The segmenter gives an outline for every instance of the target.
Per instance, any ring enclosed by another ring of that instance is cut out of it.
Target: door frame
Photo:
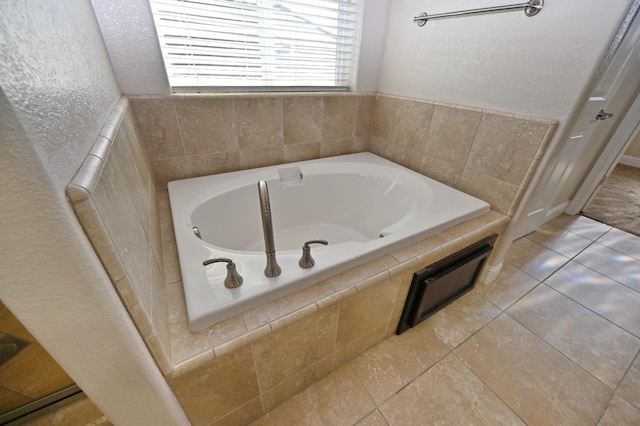
[[[573,215],[578,214],[590,203],[595,196],[599,187],[613,170],[623,156],[625,151],[633,141],[640,131],[640,94],[636,94],[635,99],[602,152],[575,195],[565,210],[565,213]]]
[[[543,224],[565,212],[570,213],[567,209],[572,200],[568,200],[558,205],[553,205],[560,192],[560,187],[554,185],[550,186],[549,182],[562,181],[575,158],[566,158],[566,151],[569,146],[565,143],[549,161],[551,162],[543,173],[542,181],[533,192],[532,196],[523,207],[523,212],[513,230],[514,239],[518,238],[536,230]],[[628,66],[627,60],[621,63],[618,59],[620,54],[629,55],[629,52],[621,52],[619,48],[625,40],[626,35],[638,34],[640,30],[640,0],[634,0],[630,6],[628,12],[599,67],[591,83],[590,93],[595,92],[612,65],[619,64],[618,69],[622,71]],[[580,117],[588,108],[589,95],[586,95],[579,112],[573,114],[569,130],[565,130],[563,140],[565,141],[571,137]],[[603,142],[603,151],[607,146],[609,142]],[[616,134],[617,126],[610,134]],[[627,111],[633,100],[625,107]],[[585,173],[590,173],[594,166]]]

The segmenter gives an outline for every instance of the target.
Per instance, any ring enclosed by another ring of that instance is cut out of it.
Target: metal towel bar
[[[526,16],[531,17],[539,13],[542,9],[544,4],[544,0],[530,0],[526,3],[522,4],[516,4],[483,8],[452,12],[429,15],[425,12],[421,13],[412,20],[417,23],[421,27],[425,25],[428,20],[468,15],[489,13],[507,11],[518,10],[523,9]]]

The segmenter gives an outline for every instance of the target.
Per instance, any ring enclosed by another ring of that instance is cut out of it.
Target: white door
[[[571,203],[562,201],[572,200],[616,131],[636,97],[640,84],[640,17],[636,16],[623,39],[602,78],[586,103],[564,144],[556,163],[548,175],[544,187],[535,197],[529,208],[529,214],[523,218],[516,231],[516,238],[535,230],[543,223],[562,213]],[[598,183],[596,182],[580,207],[582,208]],[[603,174],[611,166],[610,162],[599,171]]]
[[[578,191],[566,209],[566,213],[571,214],[577,214],[584,210],[597,194],[598,191],[611,173],[628,147],[633,141],[640,131],[640,96],[637,94],[635,100],[599,157]]]

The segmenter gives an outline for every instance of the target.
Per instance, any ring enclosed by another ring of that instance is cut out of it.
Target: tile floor
[[[309,425],[430,425],[437,424],[470,425],[526,424],[535,425],[640,425],[640,238],[580,216],[562,216],[547,224],[539,231],[515,242],[500,276],[493,284],[481,285],[424,322],[400,336],[392,336],[257,420],[256,425],[304,424]]]

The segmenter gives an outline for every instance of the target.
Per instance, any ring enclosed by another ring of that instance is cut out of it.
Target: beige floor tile
[[[519,322],[611,388],[615,389],[640,348],[640,340],[564,295],[543,284],[528,294],[509,309],[507,313]]]
[[[86,424],[85,426],[113,426],[113,424],[111,421],[110,422],[106,416],[104,416],[91,422]]]
[[[16,392],[0,387],[0,414],[10,410],[32,401],[32,399],[24,396]]]
[[[618,251],[640,260],[640,237],[634,235],[618,229],[613,228],[597,240],[600,244],[605,245]]]
[[[375,409],[375,405],[358,379],[349,366],[344,366],[274,409],[257,420],[253,425],[352,425]]]
[[[640,337],[640,294],[633,290],[592,270],[572,261],[551,277],[546,280],[546,284],[562,293],[638,337]]]
[[[483,298],[479,293],[472,290],[457,300],[424,321],[422,325],[432,330],[435,335],[450,348],[455,348],[486,324],[501,313],[501,310],[496,307]]]
[[[595,240],[599,238],[612,228],[610,226],[586,217],[578,215],[574,216],[562,215],[541,226],[540,230],[545,231],[550,229],[557,230],[562,230],[569,231],[582,236],[591,240]]]
[[[438,424],[461,425],[523,425],[520,420],[497,396],[456,357],[452,354],[439,362],[382,406],[380,410],[390,425],[429,425]]]
[[[496,280],[489,284],[478,284],[475,290],[485,298],[498,307],[504,310],[540,283],[538,280],[523,272],[517,268],[505,262],[502,270]]]
[[[623,284],[640,292],[640,260],[595,242],[594,244],[574,258],[575,261],[597,272]]]
[[[381,413],[377,410],[376,410],[357,423],[357,426],[388,426],[388,424]]]
[[[541,227],[541,232],[515,242],[501,275],[492,285],[481,285],[424,322],[400,336],[391,336],[341,368],[285,402],[258,420],[255,424],[357,424],[361,425],[450,424],[571,424],[640,424],[640,361],[630,368],[613,400],[610,395],[640,346],[640,293],[631,289],[637,280],[634,259],[594,241],[611,228],[584,217],[564,215]],[[629,239],[615,232],[603,239],[608,245],[627,249]],[[581,250],[575,259],[589,267],[567,259]],[[508,315],[500,315],[500,309],[508,310]],[[455,354],[445,355],[456,346]],[[608,277],[593,271],[607,272]]]
[[[3,363],[0,368],[0,385],[6,389],[19,393],[41,374],[47,370],[55,361],[51,357],[39,343],[31,343],[19,352],[7,362]],[[30,395],[23,395],[28,397]]]
[[[43,397],[66,387],[73,385],[75,383],[56,362],[52,362],[48,368],[43,373],[39,375],[26,387],[20,391],[21,395],[35,399]]]
[[[629,370],[618,390],[618,394],[639,409],[640,409],[640,357],[638,357],[631,368]]]
[[[380,343],[367,351],[351,362],[352,368],[365,387],[367,391],[377,405],[381,404],[404,386],[417,377],[443,357],[449,352],[448,348],[434,336],[431,330],[420,325],[407,331],[399,336],[395,335]]]
[[[84,425],[101,418],[104,416],[100,410],[96,407],[94,403],[87,398],[81,398],[57,410],[51,424],[52,426],[63,425]]]
[[[539,280],[543,280],[552,274],[569,260],[568,258],[526,238],[522,238],[514,241],[506,258],[506,261],[517,267],[526,273]]]
[[[579,253],[594,242],[589,239],[568,231],[559,231],[543,230],[528,235],[527,238],[566,257],[571,258]]]
[[[51,412],[26,420],[21,426],[51,426],[53,419],[55,415],[55,411]]]
[[[245,425],[260,417],[263,413],[260,397],[258,397],[226,415],[209,426],[230,426]]]
[[[502,315],[472,337],[456,350],[456,354],[523,420],[530,425],[580,425],[595,424],[604,410],[612,391],[507,315]]]
[[[267,412],[317,381],[325,377],[333,371],[333,355],[329,355],[316,362],[294,375],[285,379],[270,389],[261,391],[262,406],[265,412]]]
[[[625,426],[640,425],[640,410],[639,410],[617,395],[615,395],[611,401],[606,411],[597,426]]]

